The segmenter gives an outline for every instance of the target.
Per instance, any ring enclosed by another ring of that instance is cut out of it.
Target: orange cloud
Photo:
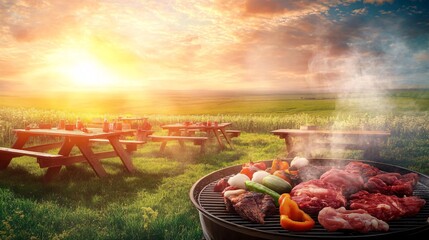
[[[393,0],[364,0],[364,3],[374,4],[381,5],[385,3],[392,3],[395,1]]]
[[[325,86],[336,83],[345,73],[342,68],[348,64],[346,59],[354,54],[375,61],[381,61],[393,48],[391,43],[399,33],[407,33],[409,37],[427,32],[416,28],[405,29],[400,25],[415,26],[404,21],[392,21],[385,15],[380,15],[376,22],[367,17],[383,8],[379,6],[364,5],[362,1],[352,0],[307,0],[301,1],[261,0],[161,1],[157,0],[103,1],[90,0],[50,1],[32,1],[28,0],[14,1],[0,0],[2,7],[0,11],[0,79],[11,82],[16,81],[34,82],[36,86],[47,78],[55,81],[64,77],[57,73],[71,63],[79,60],[68,61],[62,53],[76,51],[88,53],[110,70],[119,74],[118,78],[134,87],[175,88],[271,88],[302,87],[306,85]],[[425,54],[414,55],[410,60],[424,62]],[[364,2],[370,4],[380,4],[391,1],[374,1]],[[406,52],[408,44],[395,50]]]
[[[224,12],[233,12],[238,13],[241,17],[268,16],[281,15],[286,17],[299,16],[314,13],[319,13],[327,11],[331,5],[339,4],[337,3],[339,2],[323,0],[317,1],[312,0],[296,1],[270,0],[243,0],[239,1],[229,0],[217,0],[216,5],[218,9]]]
[[[18,41],[31,41],[41,39],[56,37],[72,28],[73,29],[78,27],[82,24],[84,24],[85,19],[90,17],[90,14],[94,13],[98,7],[96,1],[81,1],[77,0],[65,1],[40,1],[22,0],[20,1],[12,1],[0,10],[1,21],[7,27],[11,35]]]

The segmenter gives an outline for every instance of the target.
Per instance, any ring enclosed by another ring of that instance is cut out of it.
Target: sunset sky
[[[242,90],[287,91],[305,90],[314,91],[332,91],[401,88],[406,87],[429,88],[429,1],[369,0],[173,0],[16,0],[0,0],[0,88],[3,94],[26,91],[49,92],[73,91],[142,90]]]

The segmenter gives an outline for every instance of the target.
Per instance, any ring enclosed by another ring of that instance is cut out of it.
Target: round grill
[[[410,217],[404,217],[397,220],[389,221],[389,232],[377,232],[361,233],[350,231],[343,231],[329,232],[322,227],[317,221],[317,215],[311,215],[316,222],[316,226],[310,231],[304,232],[291,232],[282,228],[279,223],[279,215],[269,216],[265,217],[265,224],[253,223],[247,220],[242,219],[238,214],[227,212],[225,208],[223,198],[219,192],[214,192],[213,188],[218,179],[238,173],[241,168],[241,164],[216,171],[202,178],[193,185],[190,191],[190,198],[196,208],[198,209],[202,228],[206,239],[312,239],[346,239],[355,238],[359,239],[368,238],[378,239],[383,238],[387,239],[399,236],[414,236],[418,237],[428,233],[429,229],[428,216],[429,218],[429,177],[420,173],[416,172],[419,176],[419,181],[413,194],[426,200],[426,203],[418,214]],[[376,167],[383,171],[390,172],[397,172],[403,174],[413,172],[413,171],[397,166],[375,162],[358,160]],[[356,160],[330,159],[310,159],[310,163],[316,165],[321,165],[344,166],[351,161],[358,161]],[[264,161],[269,167],[272,161]]]

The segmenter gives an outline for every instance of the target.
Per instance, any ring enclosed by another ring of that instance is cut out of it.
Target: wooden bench
[[[288,157],[294,157],[300,150],[311,157],[312,150],[319,149],[324,149],[328,150],[335,149],[342,150],[346,149],[355,150],[363,150],[363,159],[376,160],[380,158],[380,151],[382,146],[386,143],[389,136],[390,136],[390,132],[384,131],[351,130],[329,130],[307,129],[280,129],[272,131],[273,135],[278,135],[281,139],[285,139],[286,149],[287,147]]]
[[[185,147],[184,142],[185,141],[191,141],[196,145],[200,145],[200,152],[203,153],[205,152],[205,144],[209,137],[184,136],[165,136],[149,135],[148,138],[149,138],[154,142],[162,142],[160,149],[160,152],[163,152],[165,148],[168,141],[178,141],[181,147],[183,148]]]
[[[132,140],[126,140],[120,139],[119,142],[125,145],[128,152],[132,152],[137,150],[137,146],[146,143],[146,141]],[[109,143],[109,140],[107,139],[91,139],[88,141],[92,142],[103,143]]]
[[[148,136],[154,133],[154,131],[152,130],[142,130],[138,129],[136,133],[136,139],[139,141],[146,141]]]
[[[4,157],[13,157],[11,158],[25,156],[36,157],[38,160],[42,159],[51,160],[56,159],[60,159],[64,157],[63,155],[46,153],[44,152],[40,152],[27,150],[10,148],[0,147],[0,169],[2,169],[1,158]]]
[[[239,130],[225,130],[225,131],[229,136],[231,138],[235,137],[239,137],[241,133],[241,131]]]

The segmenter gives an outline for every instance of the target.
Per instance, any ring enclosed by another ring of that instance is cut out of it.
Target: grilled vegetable
[[[295,157],[291,162],[290,167],[293,168],[298,169],[303,167],[309,164],[309,160],[303,157]]]
[[[292,185],[293,182],[292,181],[290,177],[291,174],[289,173],[289,169],[287,170],[279,170],[275,171],[272,175],[277,176],[285,180]]]
[[[247,175],[240,173],[237,174],[233,176],[228,179],[228,183],[231,187],[232,186],[242,189],[246,189],[245,182],[246,181],[250,180],[250,179]]]
[[[271,174],[278,170],[285,170],[289,168],[289,163],[287,161],[283,161],[279,159],[276,159],[272,161],[272,166],[271,164],[270,172]]]
[[[252,178],[251,180],[255,182],[263,184],[262,183],[263,178],[271,174],[265,171],[258,171],[254,173]]]
[[[231,190],[225,191],[223,195],[224,197],[228,197],[234,195],[238,195],[246,192],[246,190],[242,189],[237,189],[235,190]]]
[[[248,176],[250,180],[251,178],[252,180],[253,175],[255,171],[250,168],[252,167],[243,167],[241,171],[239,172],[242,174],[244,174]]]
[[[290,183],[283,179],[277,176],[273,175],[268,175],[262,179],[262,184],[267,187],[271,189],[280,194],[284,193],[288,193],[291,191],[292,187]]]
[[[315,226],[315,222],[309,215],[299,208],[297,202],[293,201],[288,193],[284,193],[286,194],[282,194],[279,200],[280,208],[279,207],[280,215],[280,225],[285,229],[292,231],[306,231],[310,230]]]
[[[275,191],[263,185],[256,182],[250,181],[246,181],[245,184],[247,189],[250,191],[263,193],[271,196],[274,200],[275,205],[278,206],[279,206],[279,200],[280,194],[279,194]]]

